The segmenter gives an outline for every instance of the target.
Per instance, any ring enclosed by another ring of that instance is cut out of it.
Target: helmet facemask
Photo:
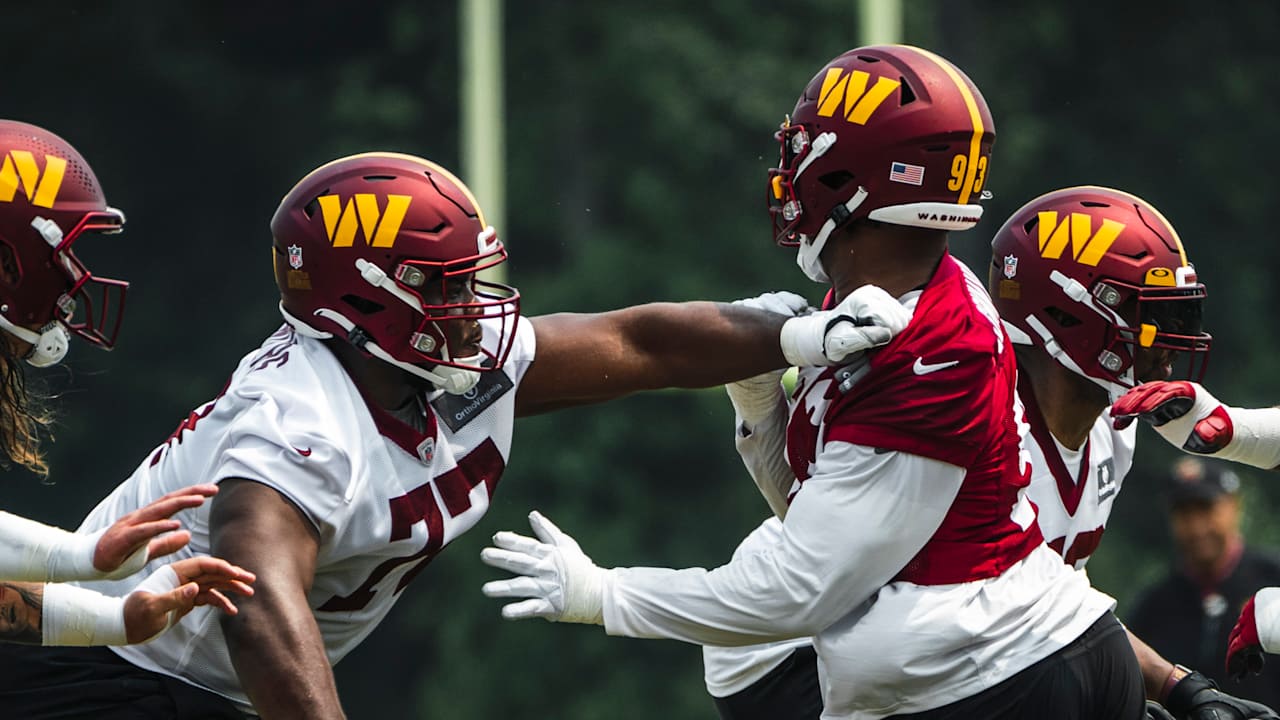
[[[1089,290],[1056,270],[1049,277],[1064,293],[1064,304],[1046,306],[1039,312],[1048,322],[1033,314],[1023,320],[1040,338],[1040,344],[1063,366],[1105,388],[1113,401],[1128,390],[1145,381],[1166,379],[1173,374],[1172,366],[1181,359],[1188,363],[1185,372],[1177,375],[1199,382],[1207,368],[1211,336],[1202,331],[1202,302],[1206,294],[1205,285],[1195,282],[1193,269],[1179,269],[1183,284],[1177,287],[1140,286],[1109,278],[1096,281]],[[1096,338],[1090,343],[1077,312],[1094,313],[1104,320],[1105,332],[1099,344]],[[1031,338],[1005,323],[1015,341],[1031,342]]]
[[[493,229],[488,227],[479,242],[482,246],[488,244],[489,250],[476,256],[447,262],[407,259],[397,264],[394,280],[399,289],[412,297],[423,317],[416,330],[409,335],[408,346],[418,357],[416,362],[477,372],[503,366],[514,341],[514,326],[519,310],[519,292],[511,286],[481,279],[479,273],[506,261],[506,250],[493,236]],[[482,337],[480,320],[495,319],[497,332],[494,339]]]
[[[6,241],[4,249],[3,282],[11,288],[5,293],[10,299],[0,305],[0,328],[33,346],[25,359],[34,367],[46,367],[60,362],[66,354],[70,335],[74,334],[101,348],[112,349],[120,330],[128,282],[94,276],[72,250],[73,243],[88,231],[114,235],[122,230],[125,220],[123,213],[111,207],[104,211],[86,213],[66,236],[55,221],[37,216],[31,223],[34,233],[49,246],[48,260],[24,267],[21,253]],[[32,324],[39,324],[39,329],[31,329]]]
[[[104,212],[87,214],[72,231],[53,248],[54,261],[66,274],[71,283],[70,289],[57,301],[57,318],[72,333],[101,348],[110,349],[115,345],[121,325],[129,284],[125,281],[94,276],[72,250],[72,244],[84,233],[116,234],[122,231],[125,220],[124,214],[112,207]]]

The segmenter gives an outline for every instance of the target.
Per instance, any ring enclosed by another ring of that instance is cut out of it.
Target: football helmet
[[[798,247],[798,264],[816,282],[828,282],[818,257],[830,233],[851,220],[866,218],[887,223],[947,230],[968,230],[981,219],[990,154],[995,138],[994,124],[986,102],[972,81],[948,61],[919,48],[899,44],[852,49],[829,62],[810,82],[775,136],[780,144],[780,165],[769,171],[767,196],[777,244]]]
[[[284,318],[298,331],[318,338],[343,337],[365,353],[425,379],[450,393],[463,394],[478,382],[480,372],[501,367],[513,343],[519,310],[519,294],[513,287],[477,279],[476,273],[504,262],[508,254],[468,188],[450,172],[424,158],[376,151],[337,159],[308,174],[283,199],[272,220],[273,261]]]
[[[38,368],[55,364],[65,356],[71,332],[106,350],[114,346],[120,328],[128,282],[93,276],[72,250],[72,245],[86,232],[116,233],[122,230],[126,219],[121,211],[109,207],[94,173],[80,153],[60,137],[40,127],[11,120],[0,120],[0,328],[33,346],[25,360]]]
[[[1041,346],[1062,365],[1107,389],[1114,399],[1143,378],[1135,378],[1135,361],[1141,348],[1189,354],[1192,379],[1204,374],[1212,338],[1202,331],[1202,302],[1206,294],[1174,228],[1156,208],[1134,195],[1105,187],[1083,186],[1054,191],[1032,200],[1012,215],[993,238],[989,290],[1013,342]]]

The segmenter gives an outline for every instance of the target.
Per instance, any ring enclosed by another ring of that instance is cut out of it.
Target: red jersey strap
[[[1059,494],[1068,515],[1074,517],[1083,496],[1090,469],[1090,439],[1086,437],[1077,477],[1073,480],[1062,458],[1056,442],[1047,426],[1037,400],[1031,383],[1024,373],[1020,373],[1018,381],[1018,390],[1026,409],[1026,420],[1030,428],[1032,437],[1039,447],[1050,471],[1055,480]]]

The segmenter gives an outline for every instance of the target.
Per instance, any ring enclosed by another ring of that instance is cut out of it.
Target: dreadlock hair
[[[0,445],[5,453],[0,458],[0,467],[8,468],[16,463],[42,478],[48,478],[49,468],[40,445],[42,432],[47,435],[54,419],[52,411],[45,405],[45,398],[42,394],[29,392],[22,360],[15,353],[11,343],[4,337],[0,341]]]

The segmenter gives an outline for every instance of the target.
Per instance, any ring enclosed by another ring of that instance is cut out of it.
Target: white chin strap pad
[[[32,350],[25,359],[31,365],[38,368],[47,367],[57,364],[66,356],[69,346],[70,334],[62,324],[55,321],[42,329],[37,342],[33,344]]]
[[[30,344],[32,348],[24,358],[28,364],[38,368],[48,367],[56,364],[64,358],[69,348],[70,334],[64,326],[56,320],[52,321],[37,332],[14,324],[2,315],[0,315],[0,327],[12,335]]]

